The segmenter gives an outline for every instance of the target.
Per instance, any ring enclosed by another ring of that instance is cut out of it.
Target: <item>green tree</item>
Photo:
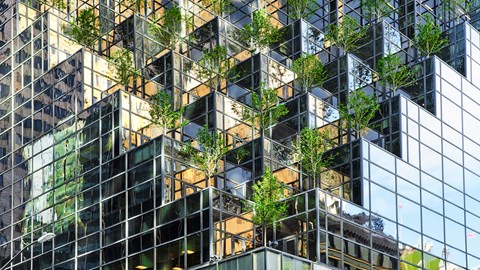
[[[212,85],[218,85],[222,80],[227,78],[231,71],[230,62],[228,56],[227,50],[224,46],[217,45],[209,51],[205,53],[202,58],[198,61],[199,69],[199,78],[204,79],[208,79]]]
[[[416,34],[414,40],[416,46],[422,55],[428,57],[433,54],[438,53],[442,48],[448,44],[448,39],[443,37],[442,36],[442,32],[433,19],[430,15],[424,17],[426,23],[422,24],[417,24],[417,29]]]
[[[370,20],[378,20],[383,17],[392,13],[396,12],[395,8],[392,6],[388,0],[363,0],[362,3],[362,8],[365,12],[366,17]]]
[[[109,64],[110,68],[114,68],[116,70],[115,79],[119,82],[124,85],[128,85],[131,77],[135,77],[140,75],[140,71],[134,67],[133,58],[133,53],[127,49],[123,48],[114,52],[109,59]]]
[[[459,0],[443,0],[441,1],[442,9],[442,17],[443,21],[446,21],[455,20],[459,18],[464,15],[469,14],[475,6],[475,1]]]
[[[164,46],[169,49],[175,50],[182,41],[183,40],[182,33],[183,26],[188,30],[191,26],[191,17],[182,14],[182,9],[177,5],[173,5],[173,6],[165,10],[163,16],[159,19],[154,18],[154,22],[149,24],[149,33],[152,37],[155,40]]]
[[[252,13],[252,22],[245,25],[240,31],[240,36],[242,40],[250,45],[255,51],[262,50],[268,47],[273,43],[278,41],[281,37],[280,30],[271,24],[268,13],[263,9],[258,9]]]
[[[144,4],[144,0],[120,0],[119,3],[120,4],[125,4],[123,5],[135,11],[139,11]]]
[[[400,88],[407,87],[415,84],[415,71],[402,63],[401,59],[397,55],[389,54],[389,55],[382,57],[379,61],[377,65],[377,69],[383,85],[389,88],[393,91],[393,95]]]
[[[251,154],[250,150],[244,147],[239,147],[235,150],[234,151],[234,157],[237,162],[237,165],[240,165],[244,158]]]
[[[228,12],[230,10],[231,0],[201,0],[202,3],[205,8],[210,7],[210,8],[216,15],[220,15],[224,12]]]
[[[171,96],[167,92],[160,90],[156,94],[152,95],[151,100],[152,101],[151,106],[149,112],[151,119],[152,124],[156,125],[162,128],[163,135],[165,135],[168,130],[177,128],[182,126],[186,123],[180,121],[182,115],[184,111],[183,105],[179,110],[174,110],[173,106],[173,102]]]
[[[235,107],[234,110],[241,115],[242,120],[246,121],[260,129],[262,137],[264,134],[266,129],[278,122],[278,119],[287,114],[288,110],[284,104],[279,104],[280,100],[277,93],[275,89],[270,88],[266,87],[265,82],[261,82],[258,93],[254,92],[252,93],[251,104],[252,110],[247,109],[243,108],[244,109],[239,112]]]
[[[330,42],[336,45],[345,52],[351,51],[357,48],[356,44],[360,39],[364,37],[368,29],[365,27],[361,27],[356,20],[347,15],[337,24],[332,24],[328,25],[325,35],[325,39]]]
[[[297,79],[304,90],[307,91],[312,88],[323,85],[324,82],[327,77],[327,71],[321,61],[314,55],[306,54],[296,59],[293,63],[292,67],[292,71],[297,75]]]
[[[252,222],[258,226],[262,226],[263,238],[264,245],[267,246],[266,232],[267,228],[276,228],[278,225],[277,221],[286,216],[287,209],[287,205],[285,201],[279,201],[284,198],[284,191],[281,184],[277,180],[277,179],[268,167],[264,172],[261,178],[261,181],[258,181],[252,186],[253,192],[251,199],[252,203],[247,204],[247,208],[253,212]]]
[[[320,177],[320,173],[332,163],[332,157],[324,153],[332,147],[332,142],[328,131],[321,132],[317,129],[304,128],[300,133],[297,140],[294,144],[294,152],[298,161],[302,167],[302,171],[308,174],[313,180],[314,188],[319,186],[318,181]]]
[[[358,90],[353,92],[349,93],[347,101],[347,105],[339,105],[339,112],[342,119],[346,121],[347,127],[351,128],[357,132],[357,137],[365,135],[367,130],[367,127],[371,119],[374,117],[380,106],[381,105],[377,104],[375,96],[368,96],[363,90]]]
[[[209,131],[207,125],[202,128],[200,128],[197,134],[197,140],[200,147],[202,151],[194,151],[190,145],[188,153],[190,153],[194,163],[200,170],[204,172],[207,181],[215,174],[217,173],[218,165],[219,160],[227,154],[228,148],[222,135],[215,131]]]
[[[90,47],[95,45],[99,38],[99,23],[98,16],[95,15],[93,8],[88,8],[80,11],[79,12],[77,17],[66,25],[63,26],[64,33],[70,37],[83,46]]]
[[[65,10],[67,7],[67,3],[63,0],[40,0],[39,2],[42,4],[48,5],[60,10]],[[28,2],[30,2],[29,0]]]
[[[318,0],[287,0],[289,15],[293,20],[302,19],[308,19],[315,11],[319,9],[319,5],[317,1]]]

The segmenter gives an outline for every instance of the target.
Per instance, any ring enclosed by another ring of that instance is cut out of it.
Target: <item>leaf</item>
[[[149,33],[155,41],[166,47],[170,49],[175,50],[179,44],[183,41],[182,32],[182,27],[185,27],[187,30],[191,28],[191,17],[186,15],[182,15],[182,9],[178,5],[174,5],[170,8],[166,8],[162,17],[159,19],[154,18],[154,21],[149,24]]]
[[[78,43],[84,46],[88,47],[92,47],[96,43],[100,36],[99,31],[99,24],[98,17],[94,13],[93,8],[88,8],[79,11],[78,16],[74,20],[70,21],[68,25],[63,26],[64,33],[73,39]]]
[[[332,156],[326,156],[325,152],[330,149],[333,145],[328,131],[321,132],[317,129],[304,128],[300,133],[297,140],[294,144],[295,153],[303,171],[311,176],[315,180],[319,178],[319,173],[331,164],[333,160]]]
[[[269,16],[265,9],[258,9],[252,13],[252,22],[245,25],[240,31],[240,35],[244,42],[249,44],[252,48],[260,50],[264,49],[268,47],[273,43],[279,41],[281,37],[281,33],[276,27],[272,25],[270,21]]]
[[[151,119],[152,124],[160,126],[162,130],[165,135],[167,130],[174,129],[182,126],[186,124],[186,122],[181,122],[180,120],[184,110],[183,106],[178,110],[174,110],[173,101],[170,95],[164,90],[160,90],[150,98],[152,102],[149,112]]]
[[[319,9],[320,6],[316,0],[287,0],[289,15],[293,20],[302,19],[308,20],[315,11]]]
[[[216,15],[220,15],[224,12],[231,12],[229,11],[233,9],[230,8],[231,2],[231,0],[201,0],[202,3],[205,8],[209,7]]]
[[[135,77],[140,75],[140,71],[134,67],[133,58],[133,53],[126,48],[122,48],[114,52],[109,59],[109,64],[110,68],[114,68],[116,70],[115,79],[124,85],[128,85],[131,77]]]
[[[346,121],[348,127],[354,129],[357,133],[357,137],[358,135],[362,136],[366,129],[371,119],[374,117],[380,106],[381,105],[377,104],[375,96],[368,96],[363,90],[359,90],[349,93],[346,105],[339,105],[339,112],[342,119]]]
[[[312,88],[323,85],[324,82],[327,77],[327,71],[321,61],[314,55],[306,54],[296,59],[293,63],[292,67],[292,71],[297,74],[297,79],[303,88],[307,91]]]
[[[361,27],[356,20],[347,15],[337,24],[339,25],[333,24],[328,25],[325,35],[325,39],[336,45],[341,49],[346,52],[352,51],[357,47],[356,43],[362,38],[364,37],[368,29],[365,27]]]
[[[288,113],[288,110],[284,104],[279,104],[279,98],[277,93],[274,89],[266,87],[266,83],[262,82],[258,90],[259,93],[254,92],[252,93],[251,104],[252,110],[247,109],[242,107],[242,110],[233,110],[239,112],[242,120],[254,125],[262,131],[262,134],[268,128],[277,123],[279,119]]]
[[[379,20],[380,18],[390,14],[396,12],[396,9],[390,4],[388,0],[363,0],[362,3],[362,9],[365,10],[366,17],[370,20]]]
[[[212,49],[204,54],[202,58],[198,62],[199,67],[199,71],[198,76],[202,79],[208,79],[215,86],[219,84],[231,74],[230,61],[228,57],[227,49],[223,46],[217,45]]]
[[[410,86],[415,84],[415,71],[402,63],[401,59],[396,55],[390,54],[383,57],[378,61],[377,68],[379,74],[381,78],[381,83],[385,86],[391,88],[395,92],[397,89]]]
[[[221,158],[228,152],[228,148],[224,139],[220,134],[215,131],[212,132],[208,130],[208,126],[206,124],[204,127],[199,129],[198,133],[196,138],[202,151],[191,151],[192,155],[192,159],[195,165],[202,171],[203,171],[207,180],[212,176],[217,173],[218,163]]]
[[[252,222],[257,225],[261,225],[265,227],[272,227],[274,228],[278,225],[276,221],[286,216],[287,209],[287,205],[285,201],[280,201],[284,196],[284,192],[281,184],[277,180],[277,179],[268,167],[263,174],[260,181],[258,181],[252,186],[253,192],[251,199],[252,203],[246,207],[254,212]]]
[[[429,57],[430,55],[438,53],[442,48],[448,45],[448,39],[443,37],[442,36],[442,32],[438,26],[435,23],[432,17],[429,14],[428,16],[424,16],[425,22],[424,24],[417,24],[417,29],[414,41],[421,54],[424,56]]]

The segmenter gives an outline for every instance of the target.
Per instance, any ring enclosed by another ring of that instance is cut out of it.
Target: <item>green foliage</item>
[[[128,85],[131,77],[135,77],[140,75],[140,71],[134,67],[133,58],[133,53],[127,49],[123,48],[114,52],[109,59],[109,67],[111,68],[113,67],[116,71],[115,79],[119,82],[124,85]]]
[[[258,9],[252,13],[252,22],[245,25],[240,31],[240,37],[254,49],[257,50],[262,50],[268,47],[273,43],[278,41],[282,37],[279,29],[272,25],[270,21],[269,16],[265,9]]]
[[[288,110],[284,104],[279,104],[279,98],[277,93],[275,89],[267,88],[265,83],[262,82],[259,88],[259,93],[252,92],[251,104],[252,110],[243,109],[240,113],[242,120],[250,123],[254,125],[260,129],[263,135],[266,129],[278,122],[279,117],[280,118],[288,113]]]
[[[382,57],[379,61],[377,65],[378,72],[381,79],[381,83],[385,86],[389,88],[394,92],[400,88],[407,87],[415,84],[415,71],[402,63],[401,59],[397,55],[389,54],[389,55]]]
[[[292,71],[297,74],[297,79],[302,87],[307,91],[312,88],[323,85],[324,82],[327,77],[327,71],[321,61],[314,55],[306,54],[296,59],[293,63],[292,67]]]
[[[414,40],[416,46],[422,55],[428,57],[433,54],[438,53],[442,48],[448,44],[448,39],[443,37],[442,36],[442,32],[439,27],[435,23],[432,17],[428,15],[424,17],[426,23],[422,24],[417,24],[417,29],[416,34]]]
[[[410,270],[418,269],[418,266],[422,265],[427,269],[443,269],[445,262],[441,259],[435,256],[427,254],[422,254],[422,251],[418,250],[418,249],[407,246],[405,246],[403,252],[401,252],[401,259],[405,262],[401,262],[400,265],[401,269]]]
[[[182,27],[189,29],[191,26],[191,18],[188,16],[182,14],[182,10],[179,6],[175,5],[170,8],[165,9],[163,16],[159,19],[154,19],[154,22],[149,24],[149,33],[152,37],[155,40],[164,46],[170,49],[175,50],[178,45],[182,42]]]
[[[319,9],[319,5],[317,1],[318,0],[287,0],[289,15],[293,20],[302,19],[308,19],[315,11]]]
[[[68,7],[66,2],[63,0],[41,0],[39,1],[42,5],[43,4],[49,5],[60,10],[64,10]]]
[[[370,20],[377,20],[396,11],[393,6],[392,6],[388,0],[363,0],[362,3],[362,8],[365,12],[366,17]]]
[[[241,165],[240,164],[244,158],[251,154],[251,151],[244,147],[240,147],[235,150],[234,151],[234,157],[237,162],[237,165]]]
[[[356,20],[347,15],[337,24],[331,24],[327,27],[325,35],[325,39],[330,42],[335,44],[341,49],[346,52],[352,51],[357,47],[356,43],[362,38],[364,37],[368,29],[365,27],[361,27]]]
[[[194,151],[191,146],[189,146],[190,150],[188,151],[191,155],[193,161],[196,166],[202,171],[203,171],[207,180],[217,173],[218,163],[221,158],[227,153],[228,149],[226,145],[225,141],[221,134],[214,132],[209,131],[207,125],[202,128],[200,128],[197,134],[197,140],[202,151]]]
[[[64,25],[63,28],[65,34],[73,39],[78,43],[84,46],[89,47],[93,47],[99,38],[99,22],[98,18],[94,13],[93,8],[89,8],[79,11],[78,17],[71,21],[70,21],[68,25]]]
[[[357,136],[363,136],[367,130],[367,127],[371,119],[374,117],[380,106],[381,105],[377,104],[375,96],[368,96],[363,90],[358,90],[349,94],[347,101],[347,105],[339,105],[339,112],[341,117],[346,123],[348,127],[353,129],[357,132]]]
[[[466,14],[469,14],[475,7],[475,1],[459,0],[443,0],[441,1],[442,9],[442,16],[444,21],[455,20]]]
[[[333,162],[332,157],[325,155],[325,152],[332,147],[332,142],[328,131],[321,132],[317,129],[304,128],[299,135],[298,141],[294,143],[294,151],[296,158],[300,163],[303,171],[312,177],[314,181],[315,187],[319,186],[316,180],[319,178],[321,172]]]
[[[119,4],[123,4],[124,6],[129,7],[133,6],[134,10],[138,11],[143,6],[144,2],[144,0],[120,0],[119,3]]]
[[[230,62],[228,58],[227,49],[222,46],[218,45],[212,49],[204,54],[202,58],[198,61],[199,67],[199,78],[204,79],[209,79],[213,85],[218,85],[222,80],[227,78],[231,70],[230,67]]]
[[[282,185],[277,180],[277,179],[268,167],[263,174],[260,181],[258,181],[252,186],[253,192],[251,200],[254,203],[247,205],[247,208],[253,211],[252,223],[263,227],[265,237],[265,230],[269,227],[276,228],[278,224],[277,221],[286,216],[287,209],[287,205],[285,201],[280,201],[284,196],[284,191]]]
[[[183,126],[186,122],[179,122],[184,110],[183,106],[179,110],[175,111],[172,105],[173,103],[172,99],[168,93],[164,91],[159,91],[151,97],[151,107],[149,113],[151,118],[152,124],[160,126],[164,135],[166,134],[167,130],[174,129]]]
[[[210,7],[210,8],[216,15],[220,15],[224,12],[229,12],[231,3],[231,0],[201,0],[202,3],[204,7]]]

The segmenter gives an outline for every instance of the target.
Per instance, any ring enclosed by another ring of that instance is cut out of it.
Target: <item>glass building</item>
[[[391,0],[373,1],[393,9],[383,16],[372,16],[365,0],[311,1],[308,16],[295,16],[296,1],[276,0],[98,0],[0,0],[0,270],[148,269],[165,270],[268,269],[309,270],[332,269],[426,269],[431,270],[480,269],[480,116],[480,1]],[[270,168],[284,189],[287,214],[263,235],[263,229],[252,222],[253,213],[247,206],[252,194],[252,186],[259,181],[266,168]],[[315,181],[295,159],[295,143],[304,127],[328,132],[333,145],[326,151],[333,160]],[[222,137],[229,151],[218,161],[218,169],[209,180],[184,150],[190,146],[204,152],[198,141],[198,131],[205,126]],[[365,135],[347,127],[338,110],[356,90],[375,98],[380,106]],[[265,85],[275,90],[278,99],[289,111],[274,124],[261,127],[245,119],[240,111],[253,111],[252,95]],[[383,85],[377,68],[380,58],[395,53],[415,74],[414,83],[395,92]],[[449,41],[436,55],[422,56],[414,41],[417,28],[429,14]],[[254,48],[242,35],[244,27],[252,23],[254,13],[261,8],[267,11],[268,25],[279,29],[279,38],[264,48]],[[325,37],[331,24],[340,24],[347,15],[367,30],[352,51],[343,51]],[[161,91],[170,95],[172,108],[180,111],[183,125],[167,131],[152,123],[152,96]],[[324,85],[306,88],[292,68],[294,61],[306,54],[315,55],[328,70]],[[67,29],[80,23],[85,10],[92,12],[97,33],[93,44],[82,45]],[[112,59],[123,50],[129,54],[127,71],[137,70],[128,80],[120,82],[121,69]],[[225,57],[209,65],[206,56],[220,46],[225,48]],[[178,11],[173,26],[168,24],[173,9]],[[48,241],[38,240],[47,232],[56,236]]]

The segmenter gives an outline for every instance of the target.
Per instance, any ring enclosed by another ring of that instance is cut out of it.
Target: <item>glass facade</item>
[[[159,270],[212,269],[398,269],[480,269],[480,118],[480,3],[476,1],[386,1],[395,12],[372,18],[364,1],[313,1],[309,16],[295,17],[295,1],[266,0],[206,0],[96,1],[82,0],[28,1],[0,0],[0,269],[60,269],[154,269]],[[254,214],[248,206],[255,185],[268,167],[281,183],[288,211],[275,228],[264,229],[252,221]],[[299,162],[295,144],[304,128],[328,132],[330,162],[313,178]],[[380,105],[365,134],[348,127],[340,112],[354,91],[363,91]],[[191,159],[192,152],[206,152],[198,137],[201,127],[220,134],[228,151],[216,162],[218,168],[208,180],[202,168]],[[417,26],[428,13],[450,41],[436,56],[423,57],[413,42]],[[382,84],[377,61],[389,54],[398,54],[401,63],[415,71],[413,83],[394,92]],[[258,114],[254,98],[265,85],[274,90],[274,97],[289,111],[272,124],[263,127],[245,117],[245,112]],[[347,15],[368,29],[353,51],[343,51],[327,38],[330,24],[340,24]],[[269,25],[279,29],[278,38],[265,48],[254,48],[242,35],[257,9],[266,9]],[[292,65],[307,53],[315,56],[326,68],[325,82],[306,89]],[[153,96],[163,90],[171,99],[171,109],[181,112],[177,127],[166,130],[152,123]],[[98,33],[94,46],[81,46],[65,29],[81,20],[82,10],[92,10]],[[216,56],[214,67],[228,64],[228,73],[204,77],[205,60],[219,45],[225,49],[225,56]],[[167,32],[177,40],[173,47],[154,34],[155,25],[166,30],[169,11],[179,9],[174,32]],[[139,70],[125,84],[118,83],[122,69],[111,59],[121,50],[132,56],[123,71]],[[47,232],[56,236],[47,242],[39,239]]]

